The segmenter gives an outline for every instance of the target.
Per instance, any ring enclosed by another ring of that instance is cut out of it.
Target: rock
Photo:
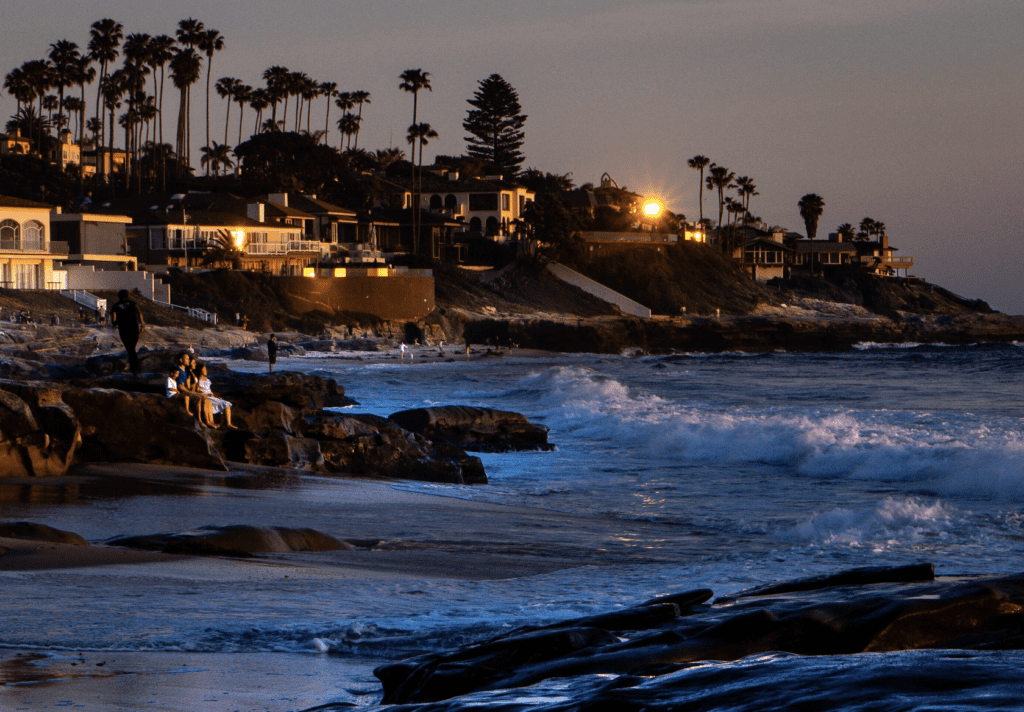
[[[62,403],[51,405],[37,406],[35,415],[29,404],[13,391],[28,392],[28,389],[18,384],[0,383],[0,465],[0,476],[14,477],[25,476],[55,476],[65,474],[73,462],[77,451],[81,444],[81,429],[73,412]],[[34,400],[37,404],[50,401],[45,398]]]
[[[756,589],[703,608],[682,619],[674,616],[675,602],[658,603],[671,598],[693,605],[706,599],[706,590],[673,595],[622,611],[565,622],[523,635],[521,630],[448,653],[433,654],[378,668],[375,673],[384,685],[384,702],[401,704],[436,701],[475,691],[522,687],[550,678],[602,674],[657,677],[703,660],[733,660],[775,652],[803,655],[846,655],[930,648],[973,650],[1024,649],[1024,574],[968,580],[932,580],[930,564],[906,567],[858,569],[834,575]],[[558,645],[550,635],[554,629],[571,636],[586,636],[584,645]],[[541,650],[529,646],[530,641],[542,641]],[[627,634],[622,638],[611,635],[612,631]]]
[[[316,471],[322,471],[326,462],[318,440],[310,438],[295,437],[279,430],[272,430],[263,437],[253,437],[245,443],[246,462],[258,465],[266,465]]]
[[[89,546],[89,542],[78,534],[57,529],[41,524],[30,522],[0,522],[0,537],[68,544],[78,546]]]
[[[438,407],[410,409],[391,414],[389,418],[401,427],[436,441],[444,441],[468,450],[486,452],[504,452],[512,450],[549,450],[554,448],[547,441],[548,427],[532,424],[522,414],[492,409],[467,406],[450,405]]]
[[[220,527],[209,527],[197,533],[163,534],[120,538],[108,541],[108,545],[159,551],[169,553],[199,555],[246,556],[261,553],[277,553],[311,551],[354,550],[355,546],[331,536],[310,528],[261,527],[242,525]]]
[[[458,484],[484,484],[488,481],[479,458],[468,456],[462,449],[438,447],[427,440],[403,429],[389,419],[367,414],[333,415],[317,415],[308,419],[305,435],[318,439],[328,468],[334,472],[362,476],[388,477]]]
[[[185,411],[181,402],[158,395],[132,394],[110,389],[71,389],[62,392],[62,399],[74,412],[82,424],[83,457],[90,461],[141,462],[226,470],[222,456],[217,452],[209,434],[194,417]]]

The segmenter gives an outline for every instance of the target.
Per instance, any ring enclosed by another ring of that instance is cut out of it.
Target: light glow
[[[245,232],[241,230],[236,231],[231,231],[231,235],[233,239],[234,246],[238,249],[240,249],[243,247],[245,240]]]
[[[662,212],[662,206],[659,201],[651,199],[644,203],[643,210],[644,214],[648,217],[656,217]]]

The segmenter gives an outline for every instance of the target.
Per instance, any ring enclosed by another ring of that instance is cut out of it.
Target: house
[[[206,253],[223,248],[238,249],[242,269],[280,275],[302,275],[305,269],[319,263],[320,244],[305,238],[304,225],[291,224],[296,220],[304,224],[305,218],[284,215],[285,211],[272,207],[270,212],[278,218],[268,220],[266,202],[250,202],[235,196],[200,193],[172,195],[150,195],[101,206],[95,211],[129,215],[133,221],[127,229],[130,249],[146,270],[164,271],[169,267],[207,267]]]
[[[109,176],[113,174],[123,174],[127,160],[127,152],[121,149],[98,146],[89,142],[83,144],[81,159],[81,168],[84,176],[98,175]]]
[[[897,256],[893,254],[897,249],[889,245],[889,235],[882,234],[878,241],[853,243],[857,249],[860,264],[874,273],[887,276],[897,276],[900,270],[904,270],[904,275],[909,276],[909,269],[915,264],[912,256]]]
[[[74,143],[72,132],[68,129],[63,129],[60,133],[60,138],[58,142],[53,145],[49,152],[49,159],[52,164],[59,165],[62,171],[72,164],[80,166],[82,161],[81,148],[78,144]]]
[[[311,239],[327,245],[362,242],[360,235],[365,236],[369,229],[360,230],[360,221],[356,211],[341,207],[317,198],[316,194],[306,195],[299,193],[273,193],[266,197],[267,202],[275,205],[300,211],[311,218],[306,230]]]
[[[66,287],[66,273],[54,268],[54,259],[58,260],[67,255],[67,244],[50,241],[50,219],[53,206],[22,199],[0,195],[0,287],[10,289],[60,289]]]
[[[475,237],[502,243],[519,238],[519,222],[522,218],[527,204],[534,200],[536,194],[525,187],[496,175],[483,178],[460,178],[459,172],[445,167],[424,170],[419,191],[418,208],[463,223],[463,231]],[[392,178],[382,182],[389,195],[390,201],[378,203],[379,207],[400,207],[409,208],[412,204],[412,179]]]
[[[784,277],[786,268],[794,263],[796,253],[794,249],[784,243],[783,237],[784,233],[777,233],[772,234],[758,235],[748,238],[743,246],[741,264],[744,270],[748,272],[753,279],[760,282],[765,282],[771,279]]]
[[[63,261],[65,265],[73,264],[93,267],[98,270],[137,270],[137,257],[131,254],[128,245],[128,227],[133,219],[126,215],[86,213],[58,213],[50,215],[52,239],[68,244],[68,255]]]
[[[26,155],[30,153],[31,143],[27,138],[21,136],[20,128],[15,128],[14,133],[0,136],[0,155]]]

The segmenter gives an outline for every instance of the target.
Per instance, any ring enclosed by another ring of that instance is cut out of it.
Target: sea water
[[[330,655],[338,662],[337,700],[365,707],[379,702],[379,687],[367,671],[374,664],[463,644],[527,623],[541,623],[632,605],[665,592],[707,587],[722,595],[753,585],[863,566],[934,562],[938,575],[1007,573],[1024,570],[1024,349],[1017,345],[969,347],[866,345],[852,352],[831,354],[554,355],[537,357],[443,358],[428,352],[410,360],[364,361],[345,353],[282,359],[278,367],[331,376],[361,404],[346,411],[384,414],[415,407],[461,403],[516,411],[548,427],[555,451],[482,455],[490,484],[466,487],[400,482],[383,485],[398,497],[407,492],[534,509],[565,529],[522,523],[514,532],[446,531],[444,522],[426,523],[407,538],[456,540],[465,547],[497,545],[508,537],[533,550],[577,557],[581,566],[536,576],[490,581],[364,579],[338,576],[309,557],[306,571],[283,584],[270,562],[240,563],[230,577],[222,569],[153,575],[136,567],[1,574],[6,609],[20,613],[0,618],[0,646],[43,650],[122,650]],[[716,707],[713,689],[734,689],[734,709],[772,709],[827,693],[831,709],[1004,709],[1024,688],[1019,685],[1021,654],[918,652],[887,655],[807,659],[783,655],[705,665],[658,681],[666,700],[700,709]],[[357,536],[343,481],[317,477],[264,491],[208,491],[209,497],[161,495],[67,505],[4,505],[3,519],[30,519],[78,532],[91,539],[237,523],[306,525],[335,534]],[[559,710],[607,679],[552,681],[524,691],[475,695],[473,704]],[[924,681],[959,676],[972,684],[930,693]],[[243,518],[224,522],[224,498],[245,498]],[[230,362],[235,370],[259,370],[259,364]],[[900,693],[900,679],[914,695]],[[62,602],[75,599],[73,614]]]

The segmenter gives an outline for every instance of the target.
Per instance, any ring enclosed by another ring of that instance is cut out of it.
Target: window
[[[429,209],[432,211],[439,211],[442,209],[443,203],[442,199],[439,195],[435,194],[430,196],[429,201]]]
[[[473,217],[470,221],[470,232],[474,232],[477,233],[481,232],[481,221],[479,217]]]
[[[506,193],[501,193],[501,209],[504,211],[510,211],[510,202],[511,198],[510,194]]]
[[[455,213],[458,209],[458,202],[456,197],[452,194],[448,194],[444,200],[444,205],[445,209],[454,211]]]
[[[21,249],[20,240],[21,235],[20,228],[20,224],[10,219],[0,221],[0,246],[5,249]]]
[[[45,228],[40,222],[34,221],[28,221],[25,225],[24,234],[23,249],[32,250],[41,250],[45,249]]]
[[[498,207],[498,195],[494,193],[477,193],[469,195],[469,210],[474,211],[497,211]]]
[[[498,230],[499,226],[498,220],[493,216],[487,218],[486,225],[486,234],[489,236],[493,236],[498,234]]]

